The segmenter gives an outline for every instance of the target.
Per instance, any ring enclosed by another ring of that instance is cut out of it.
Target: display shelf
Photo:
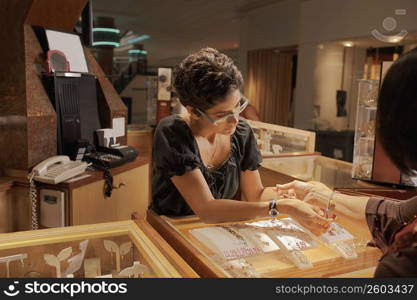
[[[260,152],[264,157],[286,155],[294,153],[302,154],[303,153],[311,153],[315,151],[315,133],[313,132],[277,125],[257,121],[247,120],[254,132]]]
[[[219,259],[219,255],[194,236],[193,230],[198,229],[229,225],[230,226],[241,225],[245,222],[214,224],[204,224],[196,216],[181,218],[170,218],[166,216],[159,216],[152,212],[148,212],[148,221],[193,268],[201,277],[336,277],[340,276],[345,277],[356,272],[364,277],[372,277],[374,268],[377,263],[381,253],[377,248],[366,247],[366,242],[371,238],[366,224],[340,217],[338,222],[355,237],[351,244],[357,256],[349,259],[342,257],[340,253],[325,243],[317,242],[317,246],[311,249],[303,250],[302,254],[306,256],[311,263],[313,267],[303,268],[298,267],[288,259],[284,251],[279,250],[241,258],[240,262],[244,259],[245,265],[242,270],[235,266],[230,269],[230,265],[237,259],[230,260],[225,263],[224,259]]]
[[[293,180],[310,181],[318,181],[323,183],[332,188],[348,188],[374,186],[351,178],[352,168],[352,164],[348,162],[338,160],[319,155],[305,155],[303,156],[269,158],[264,158],[264,159],[259,170],[261,177],[264,186],[274,186],[277,184],[287,183]]]

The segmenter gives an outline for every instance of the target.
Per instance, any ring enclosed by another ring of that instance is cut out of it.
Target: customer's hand
[[[283,208],[283,212],[290,215],[293,218],[316,235],[321,235],[327,231],[333,219],[326,219],[322,210],[308,203],[301,201],[297,199],[282,199],[278,201],[278,205]]]

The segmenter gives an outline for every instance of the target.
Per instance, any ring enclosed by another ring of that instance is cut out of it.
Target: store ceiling
[[[109,16],[114,17],[116,26],[123,33],[128,30],[132,30],[139,35],[148,34],[151,38],[142,42],[148,53],[148,60],[150,64],[168,64],[178,58],[203,47],[210,46],[219,49],[234,49],[239,47],[239,19],[242,15],[260,7],[283,1],[280,0],[161,0],[93,0],[93,8],[94,16]],[[120,53],[116,55],[126,55]]]

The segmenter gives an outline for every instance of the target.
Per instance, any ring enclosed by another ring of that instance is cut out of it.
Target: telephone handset
[[[78,175],[85,171],[89,164],[81,161],[71,161],[68,156],[61,155],[55,156],[49,158],[35,166],[32,171],[28,176],[30,186],[29,193],[31,201],[32,221],[32,230],[38,229],[39,226],[38,221],[37,194],[36,186],[34,180],[46,183],[52,184],[56,184]]]
[[[35,166],[32,171],[32,175],[34,180],[46,183],[55,184],[59,183],[84,172],[88,165],[87,163],[79,161],[71,161],[68,156],[62,155],[54,156],[49,158]]]

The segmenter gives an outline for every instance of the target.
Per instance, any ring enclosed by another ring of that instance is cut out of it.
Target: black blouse
[[[153,147],[153,168],[152,191],[152,202],[150,207],[158,214],[163,215],[180,216],[194,214],[192,210],[171,181],[171,177],[182,175],[186,172],[196,168],[200,169],[215,199],[237,199],[239,194],[240,172],[248,170],[257,170],[262,160],[252,129],[245,119],[240,118],[235,131],[231,137],[231,150],[228,159],[218,169],[209,171],[203,163],[197,143],[187,123],[178,115],[172,115],[160,121],[155,131]]]
[[[396,239],[397,234],[402,232],[409,223],[413,222],[417,214],[417,197],[404,201],[395,201],[379,198],[373,198],[369,199],[366,209],[366,216],[368,225],[373,237],[373,241],[374,245],[380,248],[384,253],[380,260],[375,272],[375,277],[417,277],[417,240],[413,243],[405,244],[398,247]]]

